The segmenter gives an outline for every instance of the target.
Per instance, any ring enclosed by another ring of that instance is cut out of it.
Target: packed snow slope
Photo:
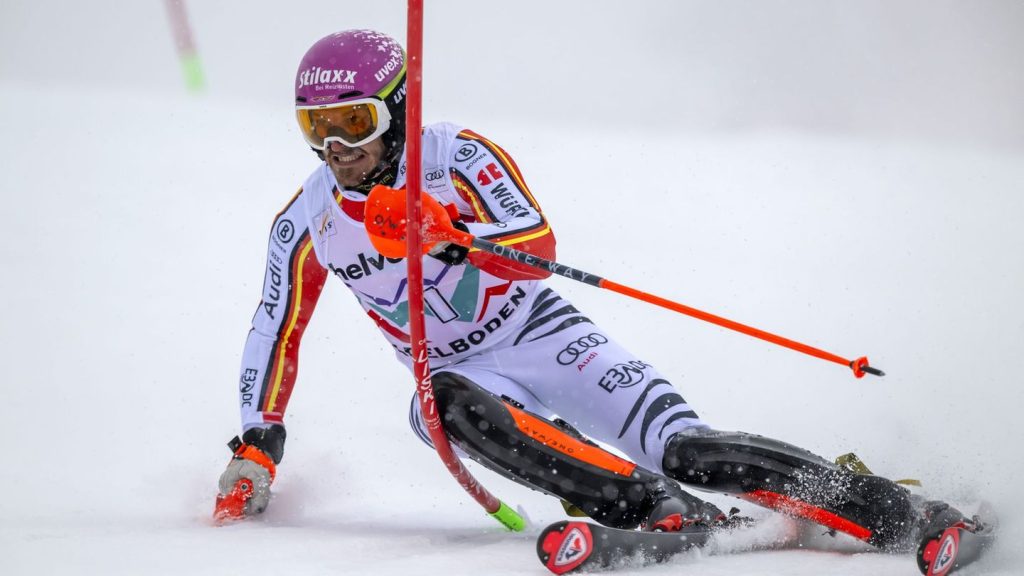
[[[225,574],[265,570],[295,574],[479,574],[539,574],[531,536],[505,534],[452,482],[438,460],[407,428],[406,411],[413,384],[341,285],[330,283],[303,342],[300,381],[288,413],[289,441],[272,505],[262,519],[218,529],[209,523],[216,479],[229,455],[223,443],[238,431],[235,396],[239,352],[261,287],[266,229],[315,161],[291,128],[289,111],[228,106],[220,102],[84,91],[71,101],[19,86],[3,86],[0,109],[6,134],[0,155],[8,160],[3,339],[7,372],[2,389],[12,409],[4,416],[0,556],[4,574]],[[584,269],[851,356],[867,353],[889,376],[856,380],[846,369],[588,287],[553,278],[550,282],[650,362],[665,370],[710,424],[783,438],[829,456],[855,450],[879,473],[921,479],[929,493],[966,501],[987,496],[1005,512],[1006,542],[980,573],[1013,573],[1010,548],[1019,528],[1021,378],[1017,367],[1024,328],[1020,302],[1024,157],[1002,152],[778,134],[690,138],[657,134],[563,134],[549,127],[510,126],[499,122],[475,127],[515,153],[558,233],[560,259]],[[705,573],[913,574],[911,559],[872,554],[777,552],[735,556],[691,555],[647,573],[671,573],[683,566]],[[481,472],[482,480],[541,524],[561,518],[558,503]],[[74,119],[18,112],[26,100]]]
[[[534,537],[544,524],[563,518],[558,503],[473,466],[481,481],[507,502],[524,507],[534,524],[525,534],[507,534],[468,498],[406,424],[412,381],[341,284],[330,281],[303,341],[299,381],[287,415],[289,439],[270,508],[260,519],[218,528],[210,520],[217,479],[229,456],[225,442],[238,432],[236,389],[240,352],[262,284],[266,238],[272,219],[318,162],[295,130],[287,96],[275,103],[214,86],[203,96],[140,86],[39,82],[6,66],[0,80],[0,156],[3,162],[4,270],[0,298],[6,305],[0,335],[5,413],[0,420],[0,574],[211,575],[233,574],[518,575],[547,573],[535,558]],[[998,138],[961,139],[786,127],[685,131],[648,126],[562,125],[557,109],[539,107],[532,122],[493,106],[513,106],[506,97],[466,101],[426,109],[426,119],[465,122],[513,154],[555,229],[561,262],[846,356],[866,355],[888,376],[855,380],[847,369],[558,277],[549,282],[645,360],[671,376],[685,397],[711,425],[774,436],[831,457],[854,450],[878,474],[921,479],[925,494],[967,504],[986,498],[1002,512],[1003,538],[989,557],[963,573],[1007,575],[1020,573],[1022,445],[1024,322],[1024,150]],[[708,498],[766,519],[753,534],[730,538],[659,567],[623,569],[622,574],[915,575],[911,557],[877,554],[849,540],[804,536],[805,549],[728,554],[789,537],[791,527],[776,516],[722,496]],[[267,69],[286,87],[293,70]]]

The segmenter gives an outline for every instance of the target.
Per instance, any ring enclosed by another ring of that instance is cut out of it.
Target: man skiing
[[[658,369],[630,352],[542,281],[544,272],[444,242],[424,258],[426,332],[436,398],[448,436],[466,454],[497,473],[557,497],[603,525],[670,532],[691,525],[723,526],[730,521],[720,509],[683,490],[680,484],[735,496],[820,523],[885,549],[902,550],[914,545],[926,512],[903,487],[881,477],[856,474],[794,446],[755,435],[711,430]],[[218,519],[237,519],[264,511],[286,439],[283,416],[297,376],[299,342],[328,275],[344,282],[403,363],[411,367],[405,261],[383,256],[373,248],[363,222],[367,194],[376,184],[401,189],[408,178],[420,178],[424,190],[455,216],[455,225],[477,237],[553,260],[556,238],[514,160],[501,147],[473,131],[445,122],[424,127],[422,135],[422,174],[405,173],[405,52],[393,38],[369,30],[349,30],[318,40],[303,57],[295,78],[295,111],[304,139],[322,161],[276,218],[271,229],[263,291],[244,349],[238,390],[243,434],[230,443],[234,454],[219,481]],[[430,443],[415,394],[409,416],[412,429],[425,443]],[[614,447],[630,457],[628,461],[598,447],[590,438]]]

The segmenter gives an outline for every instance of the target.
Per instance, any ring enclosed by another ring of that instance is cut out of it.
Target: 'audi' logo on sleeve
[[[567,345],[563,350],[559,352],[556,358],[557,362],[562,365],[570,365],[576,362],[581,354],[588,349],[594,348],[608,342],[607,338],[601,334],[597,333],[591,333],[591,334],[574,341]]]

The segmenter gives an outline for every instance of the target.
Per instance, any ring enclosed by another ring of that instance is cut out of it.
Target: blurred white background
[[[617,122],[623,131],[654,127],[661,131],[728,131],[778,128],[1024,146],[1024,70],[1018,60],[1024,52],[1024,5],[1014,0],[862,0],[857,2],[800,0],[652,1],[633,4],[607,0],[523,0],[511,3],[440,0],[427,3],[425,42],[426,111],[433,116],[457,115],[474,124],[489,116],[480,110],[501,109],[501,116],[573,127]],[[0,21],[0,72],[5,80],[30,83],[58,91],[77,86],[180,93],[182,88],[163,2],[110,0],[81,3],[51,0],[5,0]],[[311,40],[347,27],[374,27],[404,38],[404,2],[307,1],[290,3],[221,0],[187,3],[196,42],[214,96],[232,100],[286,105],[293,100],[288,79]],[[466,106],[485,98],[493,107]]]

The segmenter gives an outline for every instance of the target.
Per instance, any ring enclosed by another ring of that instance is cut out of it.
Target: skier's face
[[[368,174],[372,172],[382,159],[385,149],[383,138],[378,138],[358,147],[351,148],[333,140],[324,151],[324,156],[338,183],[344,187],[353,187],[362,183]]]

